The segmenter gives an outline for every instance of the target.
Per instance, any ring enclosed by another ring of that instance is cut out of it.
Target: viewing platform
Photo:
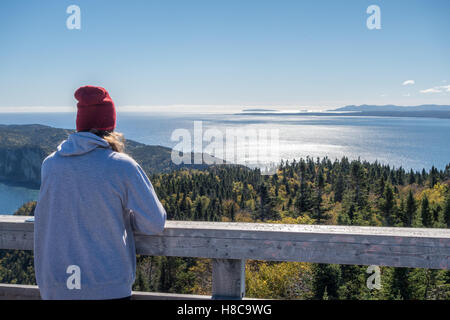
[[[450,229],[373,227],[317,225],[210,222],[178,221],[167,221],[165,230],[161,235],[149,236],[135,233],[137,255],[212,258],[212,296],[207,296],[145,292],[133,292],[132,299],[243,299],[245,291],[245,261],[250,259],[272,261],[291,261],[332,264],[369,265],[437,269],[450,269]],[[33,250],[33,223],[24,221],[30,217],[22,216],[0,215],[0,249]],[[40,299],[37,286],[0,284],[0,299]]]

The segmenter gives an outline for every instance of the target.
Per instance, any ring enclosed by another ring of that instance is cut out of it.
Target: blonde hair
[[[124,153],[125,147],[125,139],[123,134],[118,132],[103,131],[95,129],[92,129],[88,131],[92,133],[93,133],[107,141],[113,151]]]

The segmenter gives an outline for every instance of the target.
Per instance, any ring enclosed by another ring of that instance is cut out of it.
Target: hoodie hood
[[[88,132],[77,132],[72,134],[57,147],[57,154],[64,156],[72,156],[85,154],[97,148],[110,148],[108,142],[100,137],[92,133]]]

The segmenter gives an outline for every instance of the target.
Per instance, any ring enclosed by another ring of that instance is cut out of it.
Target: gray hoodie
[[[151,235],[163,232],[166,219],[166,212],[157,197],[150,181],[140,166],[130,157],[122,153],[114,152],[105,140],[91,133],[85,132],[78,132],[72,134],[58,146],[57,151],[47,157],[42,164],[42,177],[39,198],[35,212],[34,241],[34,252],[36,279],[43,299],[112,299],[130,296],[132,285],[135,279],[136,259],[133,231]]]

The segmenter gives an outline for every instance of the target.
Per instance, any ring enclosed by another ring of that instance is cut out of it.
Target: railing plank
[[[4,284],[0,284],[0,300],[41,300],[40,293],[38,286],[34,285],[5,284]],[[153,292],[133,291],[131,300],[208,300],[212,299],[212,296],[206,295],[184,294],[169,293]],[[259,299],[245,298],[243,300],[257,300]]]
[[[4,284],[0,284],[0,300],[41,300],[40,292],[38,286],[32,285]],[[131,300],[204,300],[211,299],[211,296],[203,295],[179,294],[170,293],[150,292],[133,291]]]
[[[41,298],[39,289],[37,286],[29,285],[7,284],[0,284],[0,300],[40,300]]]
[[[245,292],[245,260],[241,259],[213,259],[212,264],[212,295],[214,299],[243,299]]]
[[[145,255],[189,257],[197,257],[217,259],[251,259],[275,261],[292,261],[343,264],[370,265],[379,265],[399,267],[412,267],[436,269],[450,269],[450,229],[368,227],[346,226],[267,224],[257,223],[233,223],[178,221],[168,221],[164,232],[158,236],[135,235],[137,253]],[[26,217],[16,216],[0,216],[0,248],[32,250],[33,246],[33,223],[25,222]]]

